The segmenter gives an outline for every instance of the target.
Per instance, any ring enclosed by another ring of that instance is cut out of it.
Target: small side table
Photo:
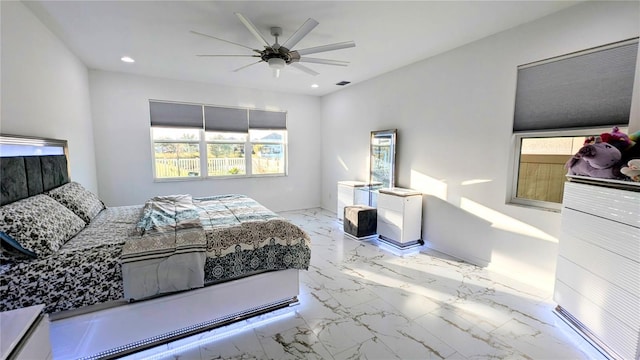
[[[44,305],[37,305],[0,313],[0,359],[39,359],[48,360],[52,359],[52,350],[49,335],[49,320],[48,315],[43,313]]]
[[[403,249],[422,245],[424,243],[421,237],[422,219],[422,193],[414,190],[399,188],[386,188],[379,190],[378,199],[377,230],[380,239],[398,248]]]
[[[358,190],[366,187],[368,183],[361,181],[339,181],[337,188],[337,218],[341,221],[343,220],[344,212],[344,208],[347,206],[368,204],[369,200],[368,198],[369,194]]]

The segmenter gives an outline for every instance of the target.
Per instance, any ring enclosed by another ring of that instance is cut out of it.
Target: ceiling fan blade
[[[356,47],[355,42],[351,41],[346,41],[348,42],[344,42],[320,46],[309,48],[293,51],[291,52],[295,52],[301,55],[305,55],[322,52],[330,51],[347,48]]]
[[[290,66],[314,76],[318,75],[319,73],[303,65],[296,62],[294,62],[290,64]]]
[[[202,57],[261,57],[258,55],[227,55],[209,54],[198,54],[195,56]]]
[[[215,39],[221,41],[229,43],[235,45],[243,47],[253,51],[260,51],[255,49],[254,49],[245,45],[244,45],[230,41],[223,39],[210,35],[194,31],[189,31],[194,34],[203,36]]]
[[[271,46],[255,26],[251,21],[246,18],[240,13],[235,12],[235,14],[245,26],[254,36],[259,41],[266,47],[270,47]]]
[[[347,61],[334,60],[324,59],[314,58],[302,57],[297,61],[302,62],[313,63],[329,65],[344,66],[348,66],[349,62]]]
[[[263,60],[261,60],[244,66],[243,66],[234,70],[233,71],[233,72],[237,72],[253,65],[257,64],[261,62],[263,62]]]
[[[285,41],[281,46],[287,49],[291,49],[303,38],[319,24],[316,20],[310,18],[305,21],[302,26]]]

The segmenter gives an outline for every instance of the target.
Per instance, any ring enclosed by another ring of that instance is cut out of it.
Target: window
[[[518,73],[513,127],[514,141],[514,153],[513,174],[508,198],[511,203],[557,210],[561,208],[563,189],[567,171],[563,165],[583,146],[585,138],[610,132],[613,126],[619,126],[625,133],[629,119],[638,45],[638,38],[517,67]]]
[[[262,176],[267,175],[287,175],[287,144],[286,113],[282,112],[236,108],[232,108],[150,101],[151,125],[151,134],[153,146],[154,174],[155,179]]]
[[[253,174],[281,174],[285,172],[285,166],[286,161],[285,156],[286,132],[281,130],[250,130],[252,165]]]
[[[245,145],[247,141],[247,135],[242,133],[206,132],[207,162],[208,176],[218,176],[241,175],[247,174],[247,169],[245,155]]]
[[[606,132],[610,132],[612,128],[601,128],[601,129],[527,133],[520,133],[515,136],[515,153],[519,155],[516,159],[514,177],[511,193],[512,195],[511,202],[520,204],[552,209],[560,209],[567,171],[565,164],[583,145],[587,137],[599,135]],[[627,129],[620,129],[626,133]]]
[[[196,129],[183,128],[152,127],[152,136],[154,149],[155,167],[155,178],[176,178],[200,176],[200,153],[199,149],[200,137],[200,130]]]

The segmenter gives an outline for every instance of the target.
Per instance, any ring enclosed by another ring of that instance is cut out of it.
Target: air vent
[[[341,81],[335,84],[339,86],[344,86],[351,83],[350,81]]]

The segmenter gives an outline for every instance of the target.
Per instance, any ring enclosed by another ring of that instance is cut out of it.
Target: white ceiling
[[[303,94],[322,95],[342,89],[334,83],[344,80],[358,83],[409,64],[574,5],[575,1],[275,1],[26,1],[26,5],[90,68],[168,78]],[[239,12],[252,21],[271,43],[270,27],[279,25],[283,30],[281,44],[310,16],[320,24],[293,49],[299,49],[352,40],[357,47],[315,54],[311,57],[351,61],[348,67],[304,63],[321,74],[312,76],[288,66],[279,78],[274,78],[266,63],[261,63],[237,72],[231,71],[256,60],[252,58],[202,58],[195,54],[251,54],[250,50],[223,42],[191,34],[190,29],[256,48],[261,46],[233,13]],[[133,57],[137,62],[128,65],[119,60],[124,54]],[[310,88],[315,83],[320,87]]]

